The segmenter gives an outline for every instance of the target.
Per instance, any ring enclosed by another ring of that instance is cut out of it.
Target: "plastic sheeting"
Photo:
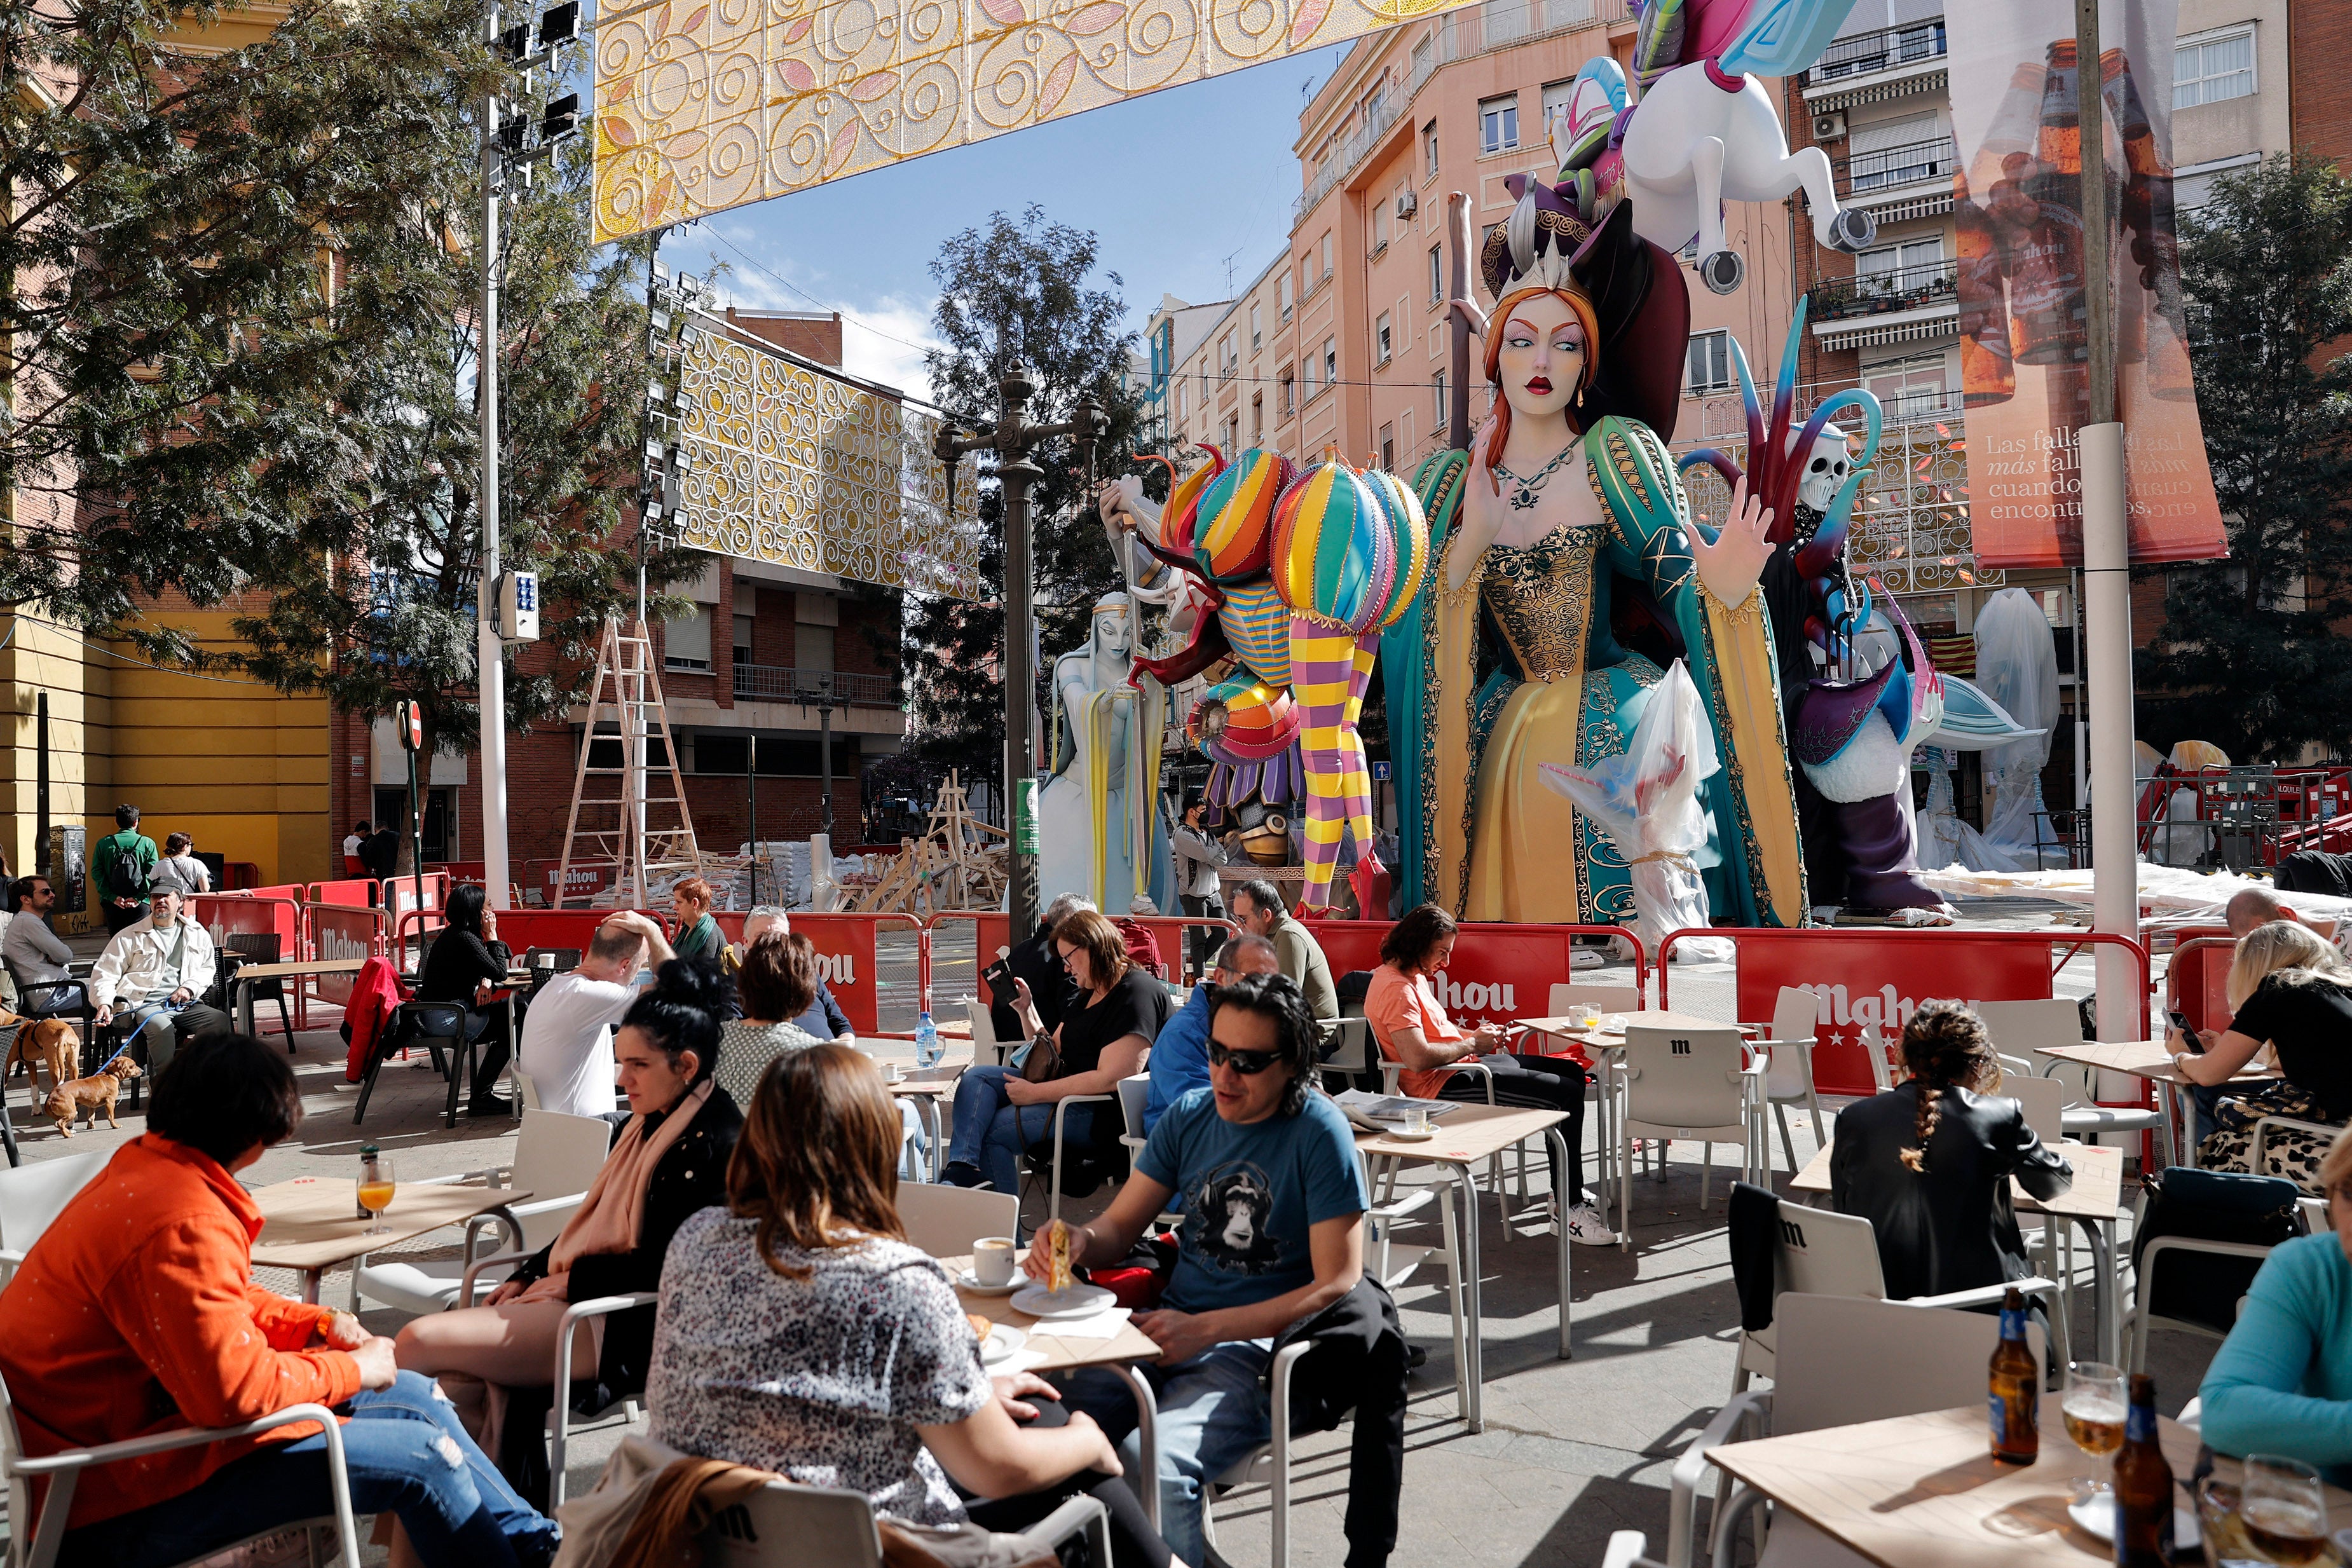
[[[2179,925],[2221,925],[2228,900],[2241,891],[2255,888],[2273,891],[2269,883],[2222,873],[2209,874],[2141,861],[2137,866],[2137,896],[2146,915],[2143,925],[2150,929]],[[1923,873],[1923,880],[1942,894],[1979,896],[2033,896],[2089,907],[2093,904],[2094,873],[2088,869],[2005,873],[1947,869]],[[2352,899],[2299,891],[2284,896],[2296,914],[2311,919],[2352,920]]]
[[[2049,758],[2053,732],[2060,716],[2058,674],[2051,627],[2038,600],[2027,591],[2011,588],[1994,594],[1978,612],[1974,629],[1978,655],[1978,685],[2023,727],[2042,729],[2043,734],[1983,752],[1985,783],[1992,798],[1983,839],[2019,866],[2038,866],[2041,852],[2063,862],[2063,849],[2053,844],[2037,850],[2037,839],[2050,839],[2040,775]]]

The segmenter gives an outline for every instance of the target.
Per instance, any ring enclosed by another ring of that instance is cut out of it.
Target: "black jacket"
[[[1376,1281],[1365,1274],[1348,1294],[1321,1312],[1291,1325],[1272,1343],[1275,1353],[1304,1339],[1314,1344],[1291,1374],[1291,1434],[1331,1430],[1351,1408],[1355,1413],[1344,1532],[1349,1542],[1346,1568],[1384,1568],[1397,1539],[1407,1395],[1407,1349],[1392,1298]]]
[[[1061,1023],[1076,988],[1044,927],[1028,939],[1011,947],[1003,963],[1015,977],[1027,981],[1045,1032],[1050,1034]],[[1022,1038],[1022,1027],[1011,988],[992,988],[992,1022],[999,1040],[1017,1043]]]
[[[1926,1172],[1916,1174],[1901,1161],[1901,1151],[1916,1146],[1917,1085],[1910,1082],[1843,1109],[1835,1121],[1832,1164],[1832,1200],[1835,1210],[1872,1220],[1887,1297],[1894,1300],[1978,1288],[2032,1276],[2012,1208],[2009,1179],[2013,1175],[2036,1198],[2050,1198],[2069,1190],[2073,1172],[2066,1161],[2040,1143],[2015,1100],[1956,1089],[1945,1090],[1937,1125],[1926,1149]]]
[[[487,941],[476,932],[451,927],[442,930],[433,939],[416,988],[415,1000],[460,1003],[472,1006],[478,983],[505,984],[512,951],[505,942]]]
[[[725,1090],[714,1084],[711,1095],[683,1135],[666,1151],[648,1183],[638,1244],[630,1253],[584,1255],[572,1262],[568,1299],[574,1303],[603,1296],[657,1290],[668,1244],[685,1220],[701,1209],[725,1203],[726,1169],[743,1124],[740,1112]],[[656,1312],[650,1304],[606,1317],[593,1408],[645,1388]],[[513,1278],[527,1282],[547,1276],[552,1243],[519,1266]]]

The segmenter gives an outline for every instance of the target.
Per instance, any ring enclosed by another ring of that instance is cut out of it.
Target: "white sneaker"
[[[1619,1238],[1607,1225],[1598,1209],[1590,1201],[1574,1205],[1567,1212],[1567,1233],[1570,1240],[1580,1244],[1591,1246],[1612,1246],[1617,1244]]]

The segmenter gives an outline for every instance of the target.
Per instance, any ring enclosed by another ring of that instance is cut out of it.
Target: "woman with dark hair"
[[[792,1020],[819,1041],[828,1040],[856,1044],[854,1028],[825,980],[813,940],[803,933],[795,931],[787,937],[793,949],[808,961],[815,990],[810,1005]]]
[[[2020,1102],[1997,1095],[2001,1075],[1993,1042],[1981,1020],[1961,1001],[1922,1001],[1905,1025],[1900,1043],[1909,1079],[1839,1113],[1832,1134],[1832,1194],[1835,1210],[1872,1220],[1889,1300],[1993,1286],[2032,1276],[2012,1208],[2009,1180],[2013,1175],[2037,1199],[2056,1197],[2071,1187],[2072,1168],[2026,1125]]]
[[[528,1497],[544,1479],[541,1421],[561,1319],[571,1301],[657,1289],[668,1244],[688,1217],[723,1199],[723,1172],[743,1123],[736,1103],[711,1076],[720,1056],[720,1010],[732,998],[715,964],[672,959],[623,1018],[615,1035],[616,1078],[632,1113],[579,1208],[552,1244],[520,1263],[482,1304],[411,1320],[397,1338],[401,1365],[432,1375],[475,1379],[487,1395],[483,1439]],[[644,1387],[654,1327],[651,1307],[590,1319],[575,1335],[571,1376],[593,1389],[582,1403],[594,1409]]]
[[[443,912],[446,925],[433,936],[415,990],[415,1001],[461,1004],[467,1008],[466,1038],[487,1040],[472,1080],[469,1113],[476,1116],[510,1115],[514,1107],[495,1092],[510,1054],[506,1008],[491,1000],[494,989],[505,984],[511,961],[511,947],[498,939],[496,914],[487,906],[485,891],[479,884],[461,883],[449,893]]]
[[[1564,1112],[1569,1119],[1560,1129],[1567,1150],[1567,1167],[1552,1171],[1555,1193],[1567,1195],[1566,1226],[1570,1239],[1589,1245],[1614,1245],[1617,1239],[1581,1186],[1581,1135],[1588,1079],[1584,1067],[1570,1058],[1506,1052],[1507,1030],[1488,1024],[1468,1034],[1449,1019],[1431,981],[1451,958],[1459,926],[1454,916],[1437,904],[1423,904],[1406,913],[1382,939],[1382,965],[1373,975],[1363,1006],[1371,1033],[1384,1059],[1402,1064],[1397,1085],[1409,1097],[1486,1103],[1488,1082],[1477,1072],[1443,1071],[1448,1064],[1474,1060],[1492,1074],[1493,1101],[1496,1104]]]
[[[992,1382],[944,1270],[908,1243],[896,1208],[898,1118],[873,1065],[853,1048],[822,1044],[778,1057],[766,1067],[727,1174],[728,1207],[697,1215],[679,1229],[664,1281],[646,1397],[653,1437],[688,1454],[772,1470],[797,1482],[864,1491],[878,1511],[915,1523],[943,1524],[969,1518],[991,1529],[1015,1530],[1037,1521],[1074,1492],[1090,1491],[1110,1507],[1118,1565],[1169,1563],[1101,1431],[1084,1415],[1065,1415],[1053,1386],[1029,1375]]]
[[[946,1183],[966,1186],[991,1185],[1000,1192],[1018,1192],[1018,1156],[1027,1146],[1051,1138],[1056,1102],[1074,1095],[1115,1094],[1120,1080],[1142,1071],[1152,1041],[1168,1019],[1171,998],[1164,984],[1130,961],[1118,927],[1097,910],[1083,909],[1067,916],[1054,933],[1054,944],[1076,988],[1058,1028],[1047,1037],[1026,980],[1015,980],[1015,1004],[1030,1050],[1053,1051],[1052,1066],[1044,1073],[985,1064],[968,1069],[958,1081]],[[1115,1107],[1097,1103],[1069,1108],[1065,1120],[1065,1148],[1091,1145],[1121,1124]]]
[[[392,1563],[438,1568],[510,1568],[544,1563],[556,1547],[556,1527],[515,1495],[421,1375],[397,1370],[393,1342],[369,1333],[352,1315],[289,1300],[252,1282],[251,1244],[262,1218],[238,1176],[300,1123],[301,1097],[286,1054],[247,1035],[215,1035],[188,1041],[156,1082],[145,1134],[126,1145],[36,1241],[6,1288],[12,1333],[0,1338],[0,1361],[28,1458],[201,1427],[237,1426],[305,1402],[348,1409],[341,1428],[353,1511],[395,1516]],[[134,1568],[190,1561],[332,1510],[325,1440],[312,1422],[88,1469],[72,1497],[59,1561]]]
[[[822,1042],[793,1021],[809,1007],[814,989],[814,969],[783,930],[772,927],[756,936],[744,949],[735,980],[743,1016],[723,1024],[718,1082],[740,1105],[748,1106],[769,1063],[778,1056]]]

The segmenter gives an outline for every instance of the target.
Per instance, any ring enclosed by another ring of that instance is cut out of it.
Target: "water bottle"
[[[926,1009],[919,1014],[916,1036],[918,1068],[927,1070],[937,1066],[943,1057],[944,1050],[930,1013]]]

